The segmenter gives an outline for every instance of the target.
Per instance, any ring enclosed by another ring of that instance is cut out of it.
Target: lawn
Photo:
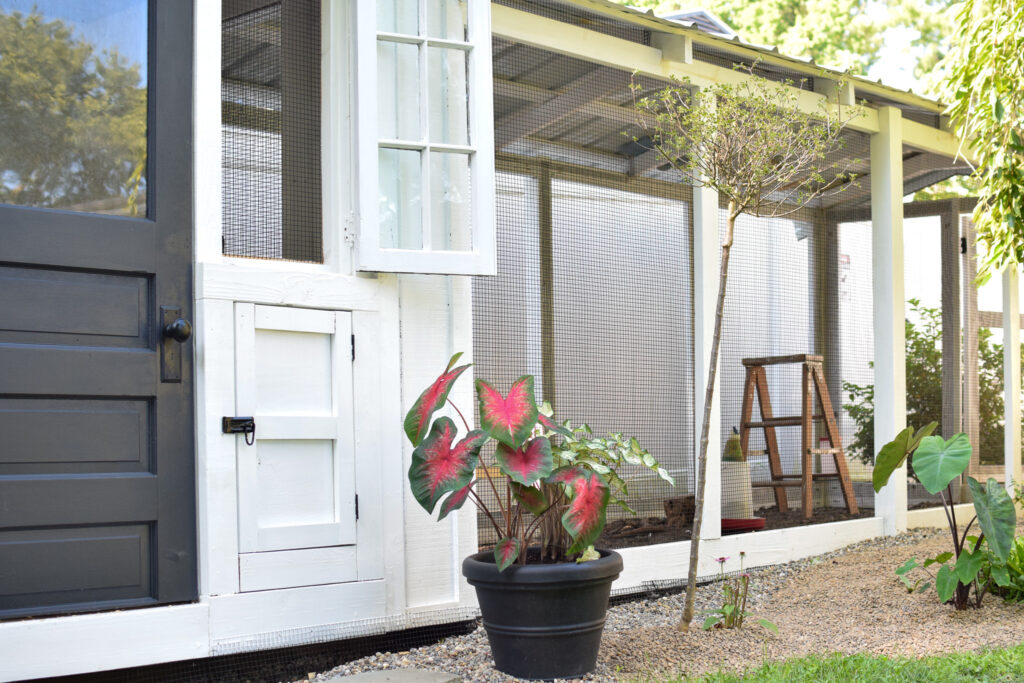
[[[939,683],[959,681],[1024,681],[1024,644],[1013,647],[993,649],[975,653],[967,652],[919,658],[890,658],[882,656],[860,654],[849,656],[836,654],[828,656],[815,655],[778,662],[769,663],[741,674],[721,673],[686,679],[669,679],[679,683],[729,683],[741,681],[745,683],[818,683],[826,681],[842,681],[848,683],[895,681],[906,682]]]

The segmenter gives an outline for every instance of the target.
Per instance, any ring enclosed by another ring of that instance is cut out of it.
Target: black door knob
[[[178,318],[165,326],[163,332],[164,336],[169,338],[179,343],[183,343],[191,337],[192,333],[192,324],[187,320],[183,318]]]

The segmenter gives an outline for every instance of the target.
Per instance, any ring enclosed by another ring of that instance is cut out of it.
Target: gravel
[[[854,652],[913,655],[1011,645],[1024,641],[1024,607],[1004,604],[999,598],[987,596],[982,609],[957,613],[949,606],[939,604],[933,589],[923,594],[907,594],[892,570],[912,555],[921,559],[947,549],[949,532],[939,529],[916,529],[898,536],[867,540],[833,552],[780,565],[751,570],[752,585],[747,608],[779,626],[777,637],[751,621],[741,630],[701,631],[697,621],[689,634],[675,631],[684,601],[683,593],[624,602],[609,608],[597,669],[590,676],[574,680],[607,681],[677,675],[692,675],[720,669],[740,670],[769,661],[813,653]],[[415,668],[460,674],[464,681],[501,682],[518,680],[494,670],[485,633],[479,626],[472,633],[408,651],[382,653],[356,660],[315,676],[312,680],[376,670]],[[720,587],[714,583],[698,587],[696,601],[697,611],[719,604]]]

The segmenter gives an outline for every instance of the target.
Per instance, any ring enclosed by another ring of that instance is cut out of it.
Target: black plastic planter
[[[496,668],[505,673],[525,679],[548,679],[580,676],[595,669],[611,585],[621,572],[623,560],[617,552],[600,549],[600,559],[583,563],[537,564],[510,567],[499,574],[491,551],[468,556],[463,563],[463,574],[476,591]]]

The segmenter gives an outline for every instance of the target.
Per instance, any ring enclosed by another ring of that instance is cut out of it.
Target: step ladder
[[[747,368],[741,417],[740,436],[741,448],[745,459],[764,452],[750,453],[749,448],[750,429],[763,429],[772,481],[751,483],[753,487],[772,487],[780,513],[788,510],[786,487],[802,487],[802,509],[805,519],[811,519],[813,510],[813,480],[818,479],[838,478],[849,514],[858,514],[858,509],[823,369],[823,356],[802,354],[797,355],[742,359],[742,363]],[[799,416],[775,417],[771,406],[765,365],[802,364],[802,412]],[[799,425],[802,429],[801,474],[783,474],[776,429]],[[835,464],[835,473],[813,473],[815,455],[831,455]],[[813,442],[813,424],[815,420],[823,420],[828,448],[816,448]],[[760,406],[761,420],[756,422],[751,419],[755,392]],[[820,414],[813,414],[815,392]]]

